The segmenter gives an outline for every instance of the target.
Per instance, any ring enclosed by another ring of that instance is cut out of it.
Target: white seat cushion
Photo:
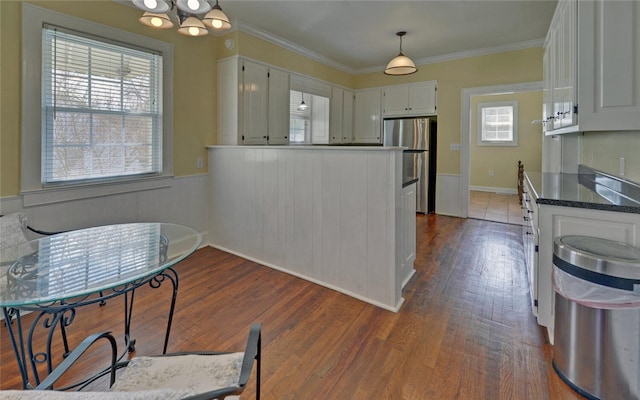
[[[196,393],[202,393],[232,386],[237,386],[244,354],[240,352],[221,355],[192,355],[145,357],[137,357],[132,359],[124,370],[118,377],[112,389],[114,391],[137,391],[149,389],[188,389]]]
[[[149,390],[137,392],[118,393],[116,392],[63,392],[44,390],[12,390],[0,391],[0,400],[178,400],[195,394],[188,390],[171,390],[163,389],[161,390]]]
[[[27,224],[27,217],[22,213],[12,213],[0,217],[0,248],[4,248],[21,244],[26,243],[28,240],[26,236]]]

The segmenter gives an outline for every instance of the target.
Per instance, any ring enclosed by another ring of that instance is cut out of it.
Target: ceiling
[[[341,1],[337,0],[323,1],[303,0],[291,1],[266,1],[220,0],[220,5],[239,29],[249,31],[253,28],[285,41],[295,47],[302,47],[339,68],[351,72],[365,72],[384,69],[387,62],[399,52],[399,43],[396,31],[407,31],[403,41],[403,52],[418,64],[430,62],[446,57],[454,57],[467,52],[492,52],[497,50],[541,46],[550,24],[557,0],[493,0],[367,1],[361,0]]]
[[[350,73],[361,73],[382,70],[390,59],[398,53],[400,44],[395,32],[402,31],[408,32],[403,41],[403,52],[419,65],[431,62],[480,54],[531,47],[540,47],[550,24],[557,0],[441,0],[403,1],[330,0],[326,1],[302,0],[275,1],[271,0],[219,0],[219,4],[230,18],[234,29],[240,29],[299,52],[319,61]]]

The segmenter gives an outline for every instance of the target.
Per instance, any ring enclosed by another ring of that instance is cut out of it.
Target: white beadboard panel
[[[313,235],[312,231],[313,227],[313,189],[314,185],[313,178],[313,160],[319,153],[312,154],[306,151],[302,151],[293,153],[294,161],[294,172],[293,183],[295,187],[293,201],[293,230],[294,234],[291,248],[293,252],[293,256],[291,268],[295,271],[306,276],[313,277]]]
[[[343,241],[340,248],[341,258],[341,268],[339,272],[339,280],[346,289],[354,293],[364,294],[364,287],[366,280],[365,271],[367,263],[367,232],[368,228],[367,201],[366,158],[349,152],[342,158],[343,172],[341,183],[341,230],[347,240]]]
[[[265,261],[275,264],[282,265],[284,260],[281,256],[282,252],[281,250],[285,245],[284,229],[282,229],[281,224],[284,219],[282,213],[285,209],[280,206],[279,185],[279,159],[267,153],[263,156],[262,178],[262,187],[264,208],[262,229],[263,245],[263,252]]]
[[[78,229],[108,224],[138,222],[166,222],[187,225],[206,235],[208,228],[207,218],[208,214],[209,198],[208,182],[206,174],[174,178],[170,187],[68,201],[24,207],[21,196],[0,199],[0,214],[6,214],[12,212],[24,212],[32,226],[42,230],[55,231]]]
[[[346,148],[318,148],[242,147],[209,146],[211,190],[210,223],[210,245],[337,290],[379,306],[396,311],[402,303],[401,290],[407,279],[405,272],[396,272],[397,265],[396,248],[407,248],[396,244],[398,238],[396,224],[406,204],[400,202],[401,180],[401,148],[394,151],[366,151],[359,149],[352,151]],[[397,277],[406,279],[398,283]]]
[[[461,217],[467,217],[461,214],[460,195],[460,182],[461,176],[453,174],[437,174],[436,179],[436,214],[443,215]],[[467,208],[465,204],[465,209]]]
[[[329,153],[324,156],[324,161],[322,165],[322,186],[324,190],[322,192],[323,226],[321,242],[322,260],[322,265],[326,282],[333,285],[338,285],[339,281],[341,260],[341,247],[343,241],[348,241],[348,237],[343,237],[343,233],[341,227],[342,170],[342,162],[340,159],[345,155],[338,153]]]
[[[389,216],[388,210],[395,214],[393,196],[398,191],[392,190],[394,186],[390,187],[389,182],[394,182],[394,176],[390,175],[392,159],[382,153],[372,153],[367,156],[367,194],[366,198],[367,228],[367,259],[366,272],[367,284],[366,293],[377,293],[381,298],[391,303],[395,301],[390,284],[394,282],[394,277],[388,274],[394,273],[393,269],[388,268],[389,262],[388,256],[396,251],[388,246],[392,244],[387,239],[389,228]]]
[[[312,243],[312,269],[311,276],[320,279],[325,275],[324,266],[322,242],[324,226],[324,207],[322,195],[325,189],[323,183],[325,182],[322,177],[323,173],[323,168],[324,158],[323,153],[311,153],[312,161],[312,178],[313,182],[312,191],[312,208],[311,212],[312,220],[311,231]]]

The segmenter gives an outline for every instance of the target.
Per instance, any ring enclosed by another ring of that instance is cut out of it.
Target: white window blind
[[[155,51],[139,48],[50,25],[44,25],[42,33],[42,169],[41,178],[43,184],[66,183],[77,181],[106,180],[130,176],[162,173],[162,55]]]

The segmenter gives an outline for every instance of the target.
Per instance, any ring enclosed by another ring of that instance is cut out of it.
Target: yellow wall
[[[542,81],[542,64],[543,48],[537,48],[528,49],[468,58],[444,62],[418,66],[418,73],[403,77],[393,77],[384,75],[382,71],[374,73],[360,75],[356,76],[356,89],[431,80],[437,80],[438,84],[437,104],[438,124],[438,156],[437,167],[438,173],[460,174],[460,151],[450,151],[450,143],[461,143],[461,95],[462,89],[503,84]],[[536,118],[540,119],[541,115]]]
[[[357,89],[429,80],[438,80],[438,173],[460,174],[460,152],[448,150],[451,143],[460,143],[461,89],[482,86],[542,80],[542,49],[537,48],[419,66],[417,73],[407,77],[389,77],[380,72],[354,76],[319,63],[243,32],[235,31],[219,38],[212,36],[194,38],[182,36],[173,29],[165,31],[153,30],[138,23],[139,11],[109,0],[97,1],[29,1],[39,6],[127,31],[165,41],[174,44],[174,172],[177,177],[206,172],[206,153],[205,146],[216,143],[217,106],[216,101],[216,63],[219,59],[239,54],[291,71],[314,77],[345,87]],[[0,91],[1,95],[0,134],[0,197],[19,195],[20,136],[21,132],[20,115],[21,1],[0,1]],[[226,38],[234,38],[235,45],[230,51],[223,46]],[[196,169],[196,160],[200,156],[205,162],[205,169]]]
[[[137,21],[141,13],[136,9],[110,1],[52,1],[28,2],[34,5],[138,34],[174,44],[174,123],[173,127],[174,175],[179,176],[205,173],[207,156],[205,146],[214,143],[216,120],[216,40],[213,36],[193,38],[178,34],[175,29],[164,31],[147,28]],[[0,1],[0,61],[0,91],[1,95],[0,134],[0,197],[19,195],[20,186],[19,181],[21,121],[21,76],[20,72],[21,56],[21,1]],[[196,169],[196,158],[203,158],[205,165],[203,169]]]
[[[582,143],[582,149],[579,159],[581,163],[590,167],[619,176],[620,157],[625,157],[626,171],[624,178],[640,184],[640,139],[640,131],[629,131],[627,132],[586,132],[581,139]]]
[[[534,120],[539,120],[542,112],[542,91],[537,91],[510,94],[473,96],[471,100],[470,137],[470,185],[495,188],[517,189],[517,164],[518,160],[522,161],[526,169],[532,171],[541,171],[542,149],[542,124],[530,124]],[[477,109],[478,103],[508,101],[518,101],[518,146],[478,146],[478,130]],[[494,176],[489,176],[489,170],[493,170]]]
[[[220,39],[218,43],[218,52],[220,59],[239,54],[243,56],[289,71],[313,77],[318,79],[349,88],[353,88],[354,84],[354,76],[303,56],[246,33],[236,31],[228,34]],[[234,47],[228,50],[224,45],[225,40],[229,38],[234,39]]]

